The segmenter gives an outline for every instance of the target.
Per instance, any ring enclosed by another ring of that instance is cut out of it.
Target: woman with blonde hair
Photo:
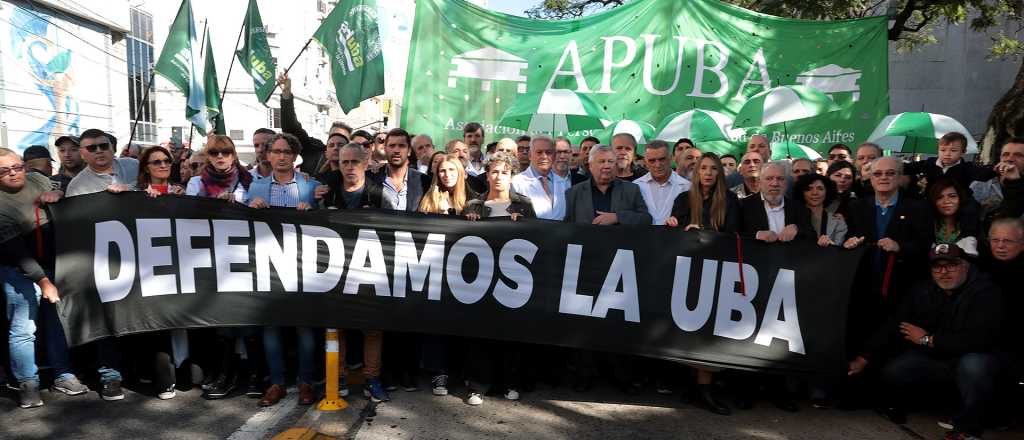
[[[430,187],[422,199],[418,211],[423,213],[434,214],[440,214],[461,215],[468,200],[472,198],[466,184],[466,173],[461,161],[456,155],[445,155],[443,159],[438,166],[437,171],[433,176]]]

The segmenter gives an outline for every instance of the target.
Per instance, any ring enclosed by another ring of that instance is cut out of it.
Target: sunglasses
[[[98,143],[100,144],[95,144],[83,147],[91,153],[95,153],[97,150],[106,151],[110,150],[113,146],[109,143]]]
[[[222,157],[220,156],[229,157],[235,153],[233,151],[225,149],[211,149],[207,151],[207,155],[211,157]]]
[[[25,166],[23,164],[20,164],[9,167],[0,167],[0,177],[4,177],[10,174],[17,174],[22,172],[25,170]]]
[[[168,166],[172,164],[172,161],[169,159],[156,159],[158,160],[153,160],[148,162],[149,165],[162,166]]]

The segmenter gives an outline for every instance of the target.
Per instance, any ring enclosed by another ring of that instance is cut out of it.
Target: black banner
[[[140,193],[104,194],[68,198],[54,206],[58,249],[57,280],[63,298],[58,307],[71,344],[78,345],[98,338],[165,329],[216,326],[271,325],[380,329],[490,338],[632,354],[735,368],[798,373],[835,373],[845,369],[844,336],[847,302],[859,251],[820,248],[811,243],[765,244],[728,235],[654,227],[572,225],[542,221],[468,221],[457,218],[376,211],[328,211],[302,212],[292,209],[255,210],[217,200],[169,196],[151,199]],[[739,253],[742,257],[745,292],[741,292]]]

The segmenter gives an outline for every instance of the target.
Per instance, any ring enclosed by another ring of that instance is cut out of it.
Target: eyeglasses
[[[10,167],[0,167],[0,177],[5,177],[10,174],[17,174],[22,172],[25,170],[25,166],[22,164],[17,164],[19,165],[14,165]]]
[[[936,262],[931,264],[931,271],[938,273],[948,273],[953,271],[959,267],[960,263],[961,262],[955,261],[951,262]]]
[[[225,149],[211,149],[207,151],[207,155],[211,157],[231,157],[234,153],[233,151]]]
[[[153,160],[148,162],[149,165],[162,166],[168,166],[172,164],[172,161],[169,159],[156,159],[158,160]]]
[[[292,155],[293,153],[291,149],[270,149],[269,153],[277,155]]]
[[[84,147],[84,148],[91,153],[95,153],[98,150],[106,151],[111,150],[112,146],[109,142],[107,143],[102,143],[89,145]]]
[[[878,178],[885,176],[883,177],[895,177],[898,173],[894,170],[886,170],[884,171],[875,171],[871,173],[872,176]]]

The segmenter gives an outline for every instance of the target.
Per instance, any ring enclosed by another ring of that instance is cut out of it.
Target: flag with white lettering
[[[257,210],[219,200],[178,196],[151,197],[138,193],[103,193],[68,198],[53,206],[57,243],[57,282],[63,297],[58,309],[70,342],[75,346],[98,338],[177,328],[273,325],[377,329],[488,338],[624,353],[725,367],[795,373],[840,373],[845,367],[844,337],[848,294],[861,251],[817,247],[814,243],[767,244],[743,238],[740,259],[735,236],[651,226],[572,225],[546,221],[471,221],[448,217],[374,210],[302,212],[294,209]]]
[[[243,46],[236,51],[236,55],[242,67],[254,81],[254,89],[259,101],[264,104],[268,101],[275,87],[274,77],[276,72],[276,64],[271,52],[266,33],[266,27],[263,23],[256,0],[249,0],[247,11],[243,23]]]
[[[190,0],[183,0],[174,21],[171,26],[157,62],[154,66],[154,71],[162,76],[170,82],[186,96],[186,117],[202,135],[206,135],[207,125],[205,95],[203,89],[203,78],[200,65],[202,61],[200,43],[197,36],[191,7]]]
[[[487,139],[514,137],[523,131],[498,125],[500,118],[520,97],[535,97],[550,89],[566,89],[589,97],[614,119],[640,121],[661,128],[671,114],[697,109],[711,110],[733,118],[748,98],[771,87],[799,84],[814,87],[829,95],[842,110],[813,118],[734,132],[732,140],[702,142],[702,150],[735,153],[745,146],[749,135],[767,132],[772,142],[791,141],[823,151],[837,142],[852,145],[867,139],[875,125],[889,113],[887,17],[880,16],[838,21],[795,20],[764,15],[718,0],[631,0],[611,10],[572,20],[532,20],[491,11],[464,0],[417,0],[406,72],[400,126],[414,133],[428,134],[435,139],[462,139],[462,128],[470,121],[482,123]],[[608,144],[611,130],[592,129],[557,133],[577,141],[592,134]]]

